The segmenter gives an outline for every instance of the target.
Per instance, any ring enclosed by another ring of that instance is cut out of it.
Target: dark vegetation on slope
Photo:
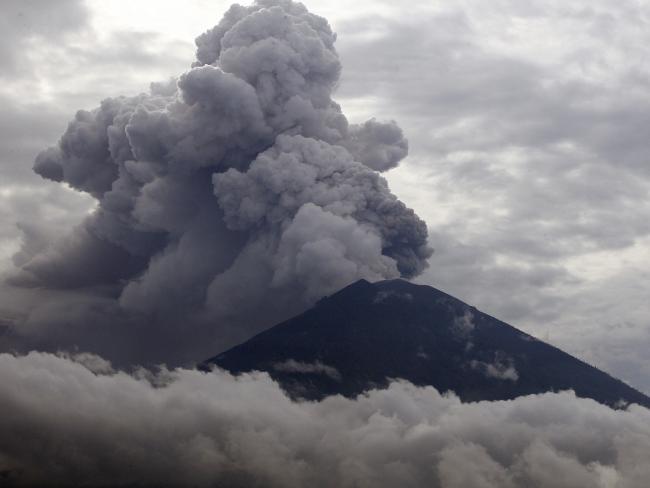
[[[375,387],[384,387],[392,377],[405,379],[417,385],[431,385],[443,392],[452,390],[464,401],[513,399],[518,396],[571,389],[578,395],[615,407],[630,403],[638,403],[650,407],[650,398],[605,373],[434,288],[398,280],[371,283],[361,280],[322,300],[310,310],[265,331],[249,340],[203,363],[200,368],[207,369],[214,365],[235,373],[257,370],[266,371],[296,398],[319,399],[336,393],[351,397]]]

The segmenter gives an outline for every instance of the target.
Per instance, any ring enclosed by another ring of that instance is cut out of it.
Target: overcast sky
[[[436,286],[484,311],[571,352],[650,393],[650,218],[650,172],[648,127],[650,121],[649,2],[621,0],[521,2],[516,0],[415,2],[345,2],[305,1],[310,11],[326,17],[339,37],[336,45],[344,69],[335,97],[352,123],[374,117],[397,120],[409,140],[410,154],[400,167],[385,174],[394,193],[426,220],[434,253],[428,270],[415,281]],[[31,171],[35,154],[56,142],[77,109],[94,107],[107,96],[132,95],[148,90],[151,80],[163,81],[188,69],[195,52],[194,38],[218,22],[230,1],[69,0],[3,0],[0,24],[0,258],[3,270],[11,271],[11,257],[20,248],[21,232],[36,222],[55,231],[77,224],[94,206],[90,197],[42,179]],[[0,314],[11,315],[11,304],[4,304]]]

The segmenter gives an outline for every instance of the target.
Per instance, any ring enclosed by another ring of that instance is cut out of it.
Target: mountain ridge
[[[572,389],[579,397],[590,398],[616,408],[635,402],[650,408],[650,398],[625,383],[570,355],[435,288],[398,279],[371,283],[365,280],[359,280],[320,300],[309,310],[262,332],[247,341],[203,362],[199,368],[206,370],[216,366],[236,374],[255,370],[266,371],[294,398],[316,400],[335,394],[353,397],[370,389],[385,387],[391,379],[405,379],[419,386],[433,386],[441,392],[454,391],[463,401],[504,400],[524,395]]]

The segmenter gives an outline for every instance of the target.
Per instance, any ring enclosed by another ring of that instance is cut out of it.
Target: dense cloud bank
[[[304,486],[377,487],[386,486],[495,487],[603,487],[640,488],[647,485],[650,469],[645,461],[650,450],[650,410],[633,405],[619,412],[567,392],[524,397],[511,401],[461,404],[454,395],[441,396],[436,390],[399,382],[382,391],[373,391],[354,400],[334,396],[317,403],[290,401],[266,374],[243,375],[236,378],[222,371],[207,373],[181,369],[154,373],[143,370],[130,374],[113,370],[109,363],[94,355],[59,356],[32,352],[26,356],[0,355],[0,473],[10,484],[109,486]]]
[[[39,153],[33,169],[44,178],[63,183],[98,200],[96,210],[78,227],[54,243],[25,233],[25,243],[15,262],[21,270],[11,281],[11,285],[61,291],[55,304],[46,300],[19,320],[9,335],[15,342],[47,349],[76,346],[101,353],[119,362],[197,360],[309,306],[315,300],[359,278],[376,279],[417,276],[426,266],[430,251],[425,223],[391,193],[380,172],[395,167],[408,151],[408,144],[397,124],[373,119],[359,125],[350,125],[331,96],[342,69],[334,46],[335,36],[325,19],[309,13],[303,5],[287,0],[261,0],[249,7],[233,5],[218,25],[197,38],[197,59],[190,70],[168,83],[153,83],[149,94],[105,99],[94,111],[79,111],[56,146]],[[93,338],[100,334],[112,337],[97,348]],[[142,350],[126,351],[136,342],[142,342]],[[62,296],[71,297],[72,305],[61,304]],[[60,329],[64,327],[80,330],[76,335]]]

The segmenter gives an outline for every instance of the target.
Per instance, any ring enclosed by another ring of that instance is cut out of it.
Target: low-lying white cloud
[[[273,368],[275,371],[292,373],[307,374],[312,374],[323,375],[338,381],[341,379],[341,374],[335,367],[324,364],[320,361],[308,362],[297,361],[293,359],[289,359],[285,361],[273,364]]]
[[[519,375],[511,360],[503,360],[496,358],[494,362],[490,363],[482,361],[473,360],[470,364],[472,368],[481,372],[488,378],[491,378],[501,380],[518,381]]]
[[[441,395],[432,387],[419,388],[405,382],[394,382],[385,390],[373,391],[356,399],[331,397],[319,402],[294,402],[263,372],[234,377],[223,371],[208,373],[184,369],[129,373],[121,372],[94,374],[86,365],[104,364],[85,355],[74,358],[34,352],[24,356],[0,355],[0,471],[4,480],[17,485],[165,486],[170,485],[196,486],[345,487],[556,487],[644,487],[650,476],[646,453],[650,452],[650,411],[636,405],[617,411],[567,392],[522,397],[512,401],[461,403],[454,395]]]

